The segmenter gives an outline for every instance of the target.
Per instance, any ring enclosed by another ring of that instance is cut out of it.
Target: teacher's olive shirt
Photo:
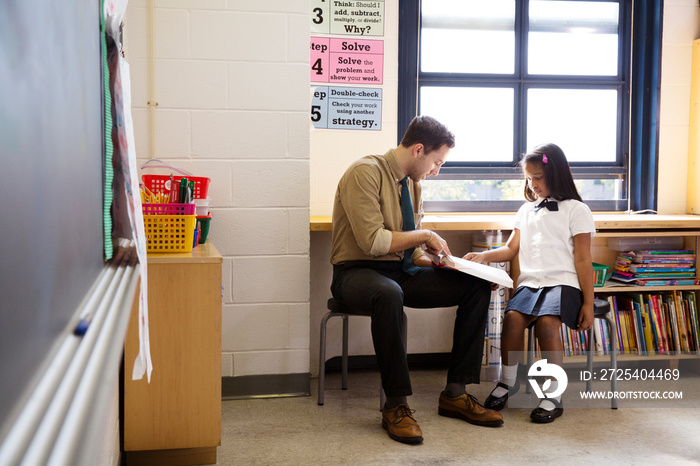
[[[401,180],[406,176],[398,163],[394,151],[390,151],[383,155],[372,155],[361,158],[349,167],[339,182],[334,201],[332,221],[332,243],[331,260],[332,264],[341,264],[347,261],[367,260],[390,261],[400,261],[403,257],[403,251],[396,253],[389,253],[393,231],[403,231],[403,219],[400,202]],[[409,187],[412,198],[416,229],[421,229],[421,221],[424,215],[422,204],[420,183],[415,183],[409,177]],[[422,249],[416,248],[413,259],[423,254]]]

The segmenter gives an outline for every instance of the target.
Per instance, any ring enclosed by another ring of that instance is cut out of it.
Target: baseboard
[[[222,399],[226,400],[235,399],[283,397],[300,396],[310,396],[310,373],[299,373],[297,374],[277,374],[252,376],[222,377]],[[449,366],[450,353],[431,353],[427,354],[408,354],[409,369],[425,368],[441,368]],[[348,360],[349,370],[377,370],[376,357],[372,356],[349,356]],[[326,363],[326,372],[341,371],[341,357],[330,358]]]
[[[222,400],[235,399],[275,397],[296,396],[310,396],[310,373],[299,373],[297,374],[279,374],[248,376],[228,377],[222,377]]]

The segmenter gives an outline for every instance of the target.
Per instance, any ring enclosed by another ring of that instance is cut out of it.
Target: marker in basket
[[[180,181],[180,187],[179,192],[178,203],[185,203],[187,195],[188,179],[183,177]]]

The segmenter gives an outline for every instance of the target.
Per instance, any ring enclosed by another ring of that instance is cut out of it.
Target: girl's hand
[[[462,257],[464,258],[463,259],[476,262],[477,263],[482,263],[487,262],[484,257],[484,253],[477,253],[471,252]],[[495,283],[491,283],[490,285],[491,287],[492,292],[493,291],[497,290],[499,285]]]
[[[589,330],[592,326],[594,321],[594,307],[592,303],[584,303],[581,307],[578,315],[576,331],[585,331]]]
[[[466,260],[473,261],[478,263],[482,263],[484,262],[483,253],[477,253],[471,252],[462,257]]]

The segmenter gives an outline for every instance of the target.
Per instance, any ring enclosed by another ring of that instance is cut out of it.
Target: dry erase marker
[[[183,177],[180,181],[180,188],[179,192],[178,203],[185,203],[186,201],[188,183],[188,179]]]

